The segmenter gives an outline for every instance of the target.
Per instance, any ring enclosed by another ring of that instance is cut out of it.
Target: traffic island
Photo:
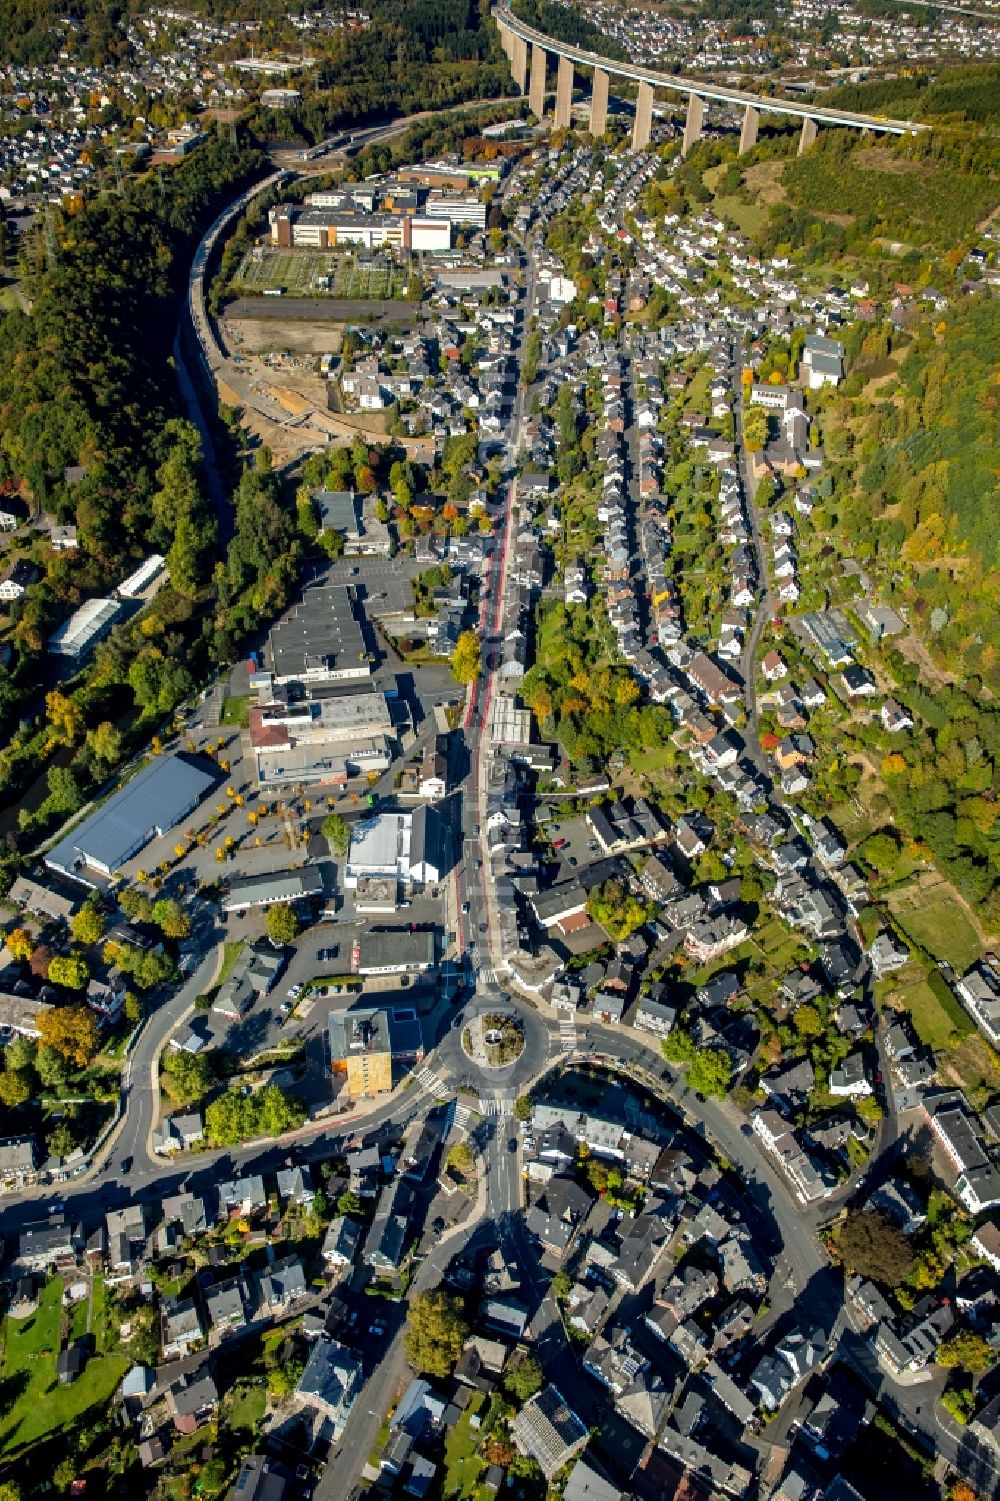
[[[502,1069],[516,1063],[524,1051],[525,1039],[521,1022],[514,1012],[489,1011],[475,1016],[462,1031],[462,1050],[479,1068]]]

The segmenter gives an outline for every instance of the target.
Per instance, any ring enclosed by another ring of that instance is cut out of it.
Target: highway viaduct
[[[544,118],[548,59],[554,59],[557,67],[553,122],[556,128],[570,126],[575,69],[580,66],[593,72],[589,128],[593,137],[603,135],[607,125],[609,82],[613,76],[638,86],[632,144],[636,150],[649,146],[655,92],[678,93],[688,99],[682,151],[685,155],[702,134],[707,104],[715,102],[743,111],[739,150],[743,155],[755,146],[762,113],[801,119],[799,155],[813,143],[821,125],[833,125],[886,134],[901,135],[928,129],[925,124],[820,106],[780,97],[759,95],[654,70],[601,55],[545,35],[518,19],[505,2],[495,6],[492,13],[515,80],[528,95],[532,111],[540,119]]]

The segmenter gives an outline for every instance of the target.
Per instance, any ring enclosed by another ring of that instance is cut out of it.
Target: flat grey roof
[[[320,513],[321,523],[324,528],[345,532],[355,537],[360,535],[357,501],[353,491],[338,491],[334,492],[321,490],[313,493],[313,499]]]
[[[224,910],[232,910],[246,906],[263,905],[285,901],[292,902],[309,895],[321,893],[323,889],[322,876],[316,868],[307,867],[299,870],[273,873],[231,880],[229,894],[223,902]]]
[[[207,794],[216,782],[216,775],[180,756],[156,757],[101,807],[75,828],[44,857],[46,865],[70,875],[77,875],[82,864],[112,873],[155,837],[166,832],[187,815]]]
[[[274,674],[279,681],[305,676],[325,668],[329,671],[343,672],[350,668],[370,671],[363,634],[357,619],[346,586],[306,589],[300,604],[292,609],[272,630],[270,639]]]

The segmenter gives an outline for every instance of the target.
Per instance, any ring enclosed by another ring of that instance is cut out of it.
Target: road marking
[[[412,1076],[421,1088],[436,1098],[446,1097],[450,1092],[439,1076],[426,1066],[422,1066],[413,1072]]]
[[[483,1114],[488,1117],[499,1118],[509,1118],[513,1116],[514,1101],[507,1097],[483,1096],[480,1100],[481,1109]]]
[[[560,1048],[562,1052],[572,1054],[576,1048],[576,1035],[575,1016],[571,1013],[560,1012],[559,1021]]]

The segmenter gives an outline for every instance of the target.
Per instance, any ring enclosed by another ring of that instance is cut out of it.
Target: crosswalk
[[[487,1117],[498,1118],[509,1118],[513,1116],[514,1100],[505,1096],[485,1096],[480,1098],[480,1106],[482,1114]]]
[[[450,1102],[447,1118],[447,1130],[450,1131],[456,1128],[463,1131],[467,1131],[473,1116],[473,1112],[469,1106],[459,1101],[457,1097]]]
[[[436,1073],[426,1065],[422,1065],[419,1069],[414,1070],[413,1077],[420,1087],[435,1098],[446,1098],[450,1092],[448,1088]]]
[[[559,1017],[559,1029],[560,1051],[571,1055],[576,1049],[576,1031],[574,1013],[562,1011]]]

